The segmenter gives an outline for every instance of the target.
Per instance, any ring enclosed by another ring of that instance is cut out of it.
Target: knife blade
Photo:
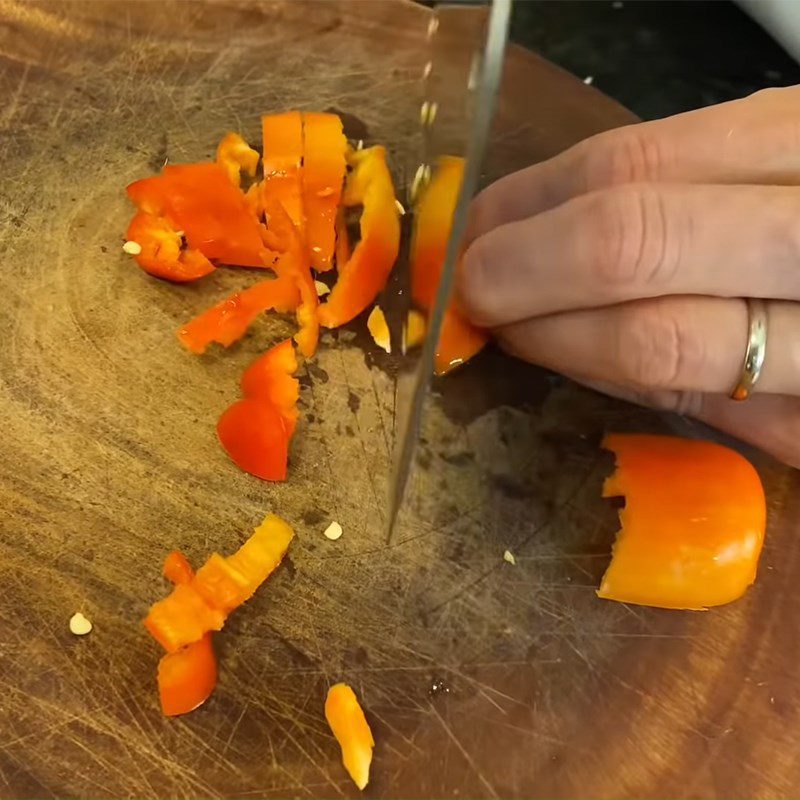
[[[428,318],[427,333],[414,376],[410,399],[404,407],[400,407],[396,413],[398,435],[396,441],[393,472],[390,488],[387,543],[391,543],[397,516],[403,501],[420,429],[425,398],[432,374],[436,350],[445,312],[451,293],[462,240],[466,231],[469,206],[479,184],[481,167],[486,149],[502,74],[512,0],[492,0],[485,43],[479,62],[473,59],[468,81],[474,88],[473,116],[466,144],[466,163],[435,301]],[[412,205],[417,191],[430,173],[429,157],[430,139],[430,110],[420,112],[423,123],[423,157],[412,184],[409,200]],[[428,28],[429,37],[435,33],[436,23]],[[429,78],[431,70],[426,65],[425,80]]]

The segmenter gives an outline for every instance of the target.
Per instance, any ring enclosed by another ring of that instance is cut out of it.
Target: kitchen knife
[[[456,266],[466,228],[469,206],[477,189],[502,74],[512,0],[492,0],[483,52],[472,59],[469,73],[464,79],[464,93],[473,98],[469,131],[465,145],[466,160],[463,179],[454,215],[437,293],[428,317],[426,336],[414,375],[410,399],[399,403],[395,415],[397,436],[395,442],[393,473],[390,488],[387,540],[391,542],[397,516],[402,504],[420,429],[425,398],[433,369],[436,350],[445,310],[450,298]],[[435,129],[431,117],[431,104],[426,100],[420,113],[420,119],[423,126],[421,164],[416,168],[408,204],[413,205],[417,192],[430,174],[431,147]],[[429,38],[437,36],[437,19],[435,15],[428,29]],[[423,70],[426,84],[435,65],[430,64]]]

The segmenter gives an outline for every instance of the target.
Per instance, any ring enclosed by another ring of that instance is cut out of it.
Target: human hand
[[[484,190],[472,204],[469,241],[457,284],[458,300],[473,322],[493,329],[500,345],[512,353],[612,395],[644,404],[688,414],[756,445],[795,467],[800,467],[800,86],[762,91],[742,100],[599,134],[552,159],[506,177]],[[766,298],[768,332],[765,363],[754,393],[745,403],[728,398],[741,375],[748,336],[748,306],[743,298]]]

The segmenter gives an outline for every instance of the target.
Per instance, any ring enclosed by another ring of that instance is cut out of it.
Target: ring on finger
[[[747,298],[748,314],[748,336],[742,371],[740,378],[730,395],[733,400],[744,401],[751,395],[760,377],[765,359],[767,338],[767,311],[766,304],[763,300],[755,298]]]

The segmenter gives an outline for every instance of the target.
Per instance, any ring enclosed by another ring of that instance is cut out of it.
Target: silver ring
[[[729,396],[735,401],[744,401],[750,396],[761,374],[765,358],[767,338],[767,308],[765,302],[760,299],[748,298],[747,302],[749,323],[748,338],[741,377]]]

